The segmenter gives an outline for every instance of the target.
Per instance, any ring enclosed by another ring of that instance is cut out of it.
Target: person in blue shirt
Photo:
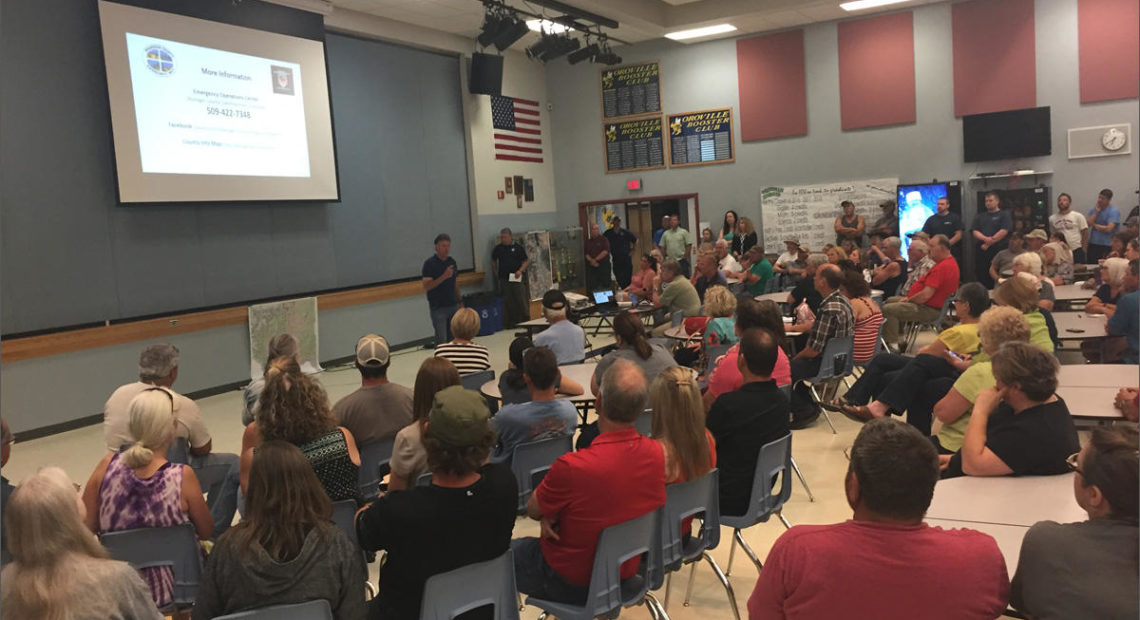
[[[1130,291],[1118,299],[1115,309],[1107,323],[1106,330],[1110,336],[1123,336],[1128,348],[1120,354],[1120,362],[1135,364],[1140,360],[1140,299],[1140,291],[1137,290],[1140,285],[1140,264],[1137,259],[1132,259],[1129,264],[1129,274],[1125,278],[1124,289]]]
[[[1088,262],[1092,264],[1107,256],[1111,248],[1112,237],[1118,229],[1121,217],[1118,208],[1111,204],[1113,196],[1113,190],[1105,188],[1100,191],[1095,206],[1089,210],[1086,217],[1089,226],[1088,249],[1086,255]]]
[[[653,240],[654,246],[660,248],[661,246],[661,239],[665,231],[671,227],[671,217],[665,214],[662,218],[662,227],[654,231],[653,236]]]
[[[583,362],[585,355],[585,330],[567,319],[568,303],[564,294],[555,288],[544,294],[542,299],[543,313],[550,326],[533,339],[535,345],[549,348],[554,354],[559,365]]]
[[[560,373],[554,354],[547,347],[535,346],[524,352],[523,367],[523,376],[531,395],[530,402],[503,406],[491,420],[498,437],[497,443],[491,456],[492,462],[510,463],[515,448],[521,444],[564,435],[572,435],[577,426],[578,418],[575,406],[569,399],[556,399],[556,384]]]
[[[422,284],[427,296],[436,347],[452,340],[450,325],[451,319],[458,309],[460,296],[457,277],[458,267],[456,261],[449,256],[451,241],[449,235],[441,233],[434,239],[435,253],[424,262],[422,270]]]
[[[1008,245],[1013,226],[1012,218],[1009,211],[1001,208],[1001,198],[999,192],[991,191],[985,194],[985,210],[980,212],[975,216],[972,227],[972,233],[977,251],[975,257],[975,269],[977,280],[988,288],[993,288],[995,284],[989,272],[989,268],[995,256]]]

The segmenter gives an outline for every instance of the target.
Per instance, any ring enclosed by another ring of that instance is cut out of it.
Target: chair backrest
[[[432,473],[429,471],[423,473],[418,476],[415,482],[415,487],[426,487],[431,485],[432,481]]]
[[[721,515],[721,523],[738,529],[750,526],[759,522],[764,522],[789,499],[791,492],[791,446],[792,436],[791,432],[783,437],[763,445],[758,456],[749,503],[749,509],[744,515],[738,517],[726,515]],[[772,494],[776,475],[780,475],[778,494]]]
[[[594,559],[585,607],[591,617],[608,615],[624,606],[632,605],[644,597],[649,587],[649,572],[651,565],[658,563],[653,539],[663,508],[658,509],[627,521],[605,528],[601,533],[595,550]],[[643,557],[636,576],[624,581],[620,578],[621,565],[626,561],[637,556],[651,556],[655,557]]]
[[[646,437],[652,437],[652,409],[646,409],[634,420],[634,426],[638,433]]]
[[[877,329],[877,333],[873,350],[869,357],[865,360],[853,360],[853,365],[861,367],[870,362],[869,361],[883,352],[883,347],[884,341],[883,336],[884,326],[886,321],[884,316],[880,314],[880,318]]]
[[[718,358],[726,354],[733,345],[731,344],[723,344],[719,345],[710,345],[705,347],[705,353],[707,364],[705,370],[706,377],[710,375],[714,369],[716,361]]]
[[[940,311],[938,319],[937,318],[939,329],[943,325],[953,309],[953,303],[956,298],[956,292],[946,297]]]
[[[819,357],[821,361],[819,372],[811,381],[815,382],[848,376],[852,372],[854,365],[854,336],[849,336],[845,338],[832,338],[827,341],[824,348]]]
[[[517,445],[514,450],[511,462],[511,468],[518,484],[518,510],[524,510],[528,499],[533,491],[554,462],[562,455],[573,450],[572,437],[567,434]]]
[[[519,611],[516,597],[517,593],[512,552],[509,548],[503,555],[489,561],[472,564],[430,577],[425,583],[420,614],[420,620],[450,620],[463,613],[487,605],[494,605],[494,619],[499,620],[519,620]]]
[[[127,562],[137,570],[154,567],[170,567],[173,572],[174,582],[173,603],[179,607],[193,605],[202,575],[201,550],[193,524],[188,522],[173,526],[133,529],[105,533],[100,536],[100,541],[114,559]]]
[[[332,610],[327,600],[319,599],[303,603],[284,605],[278,605],[245,611],[218,617],[213,620],[334,620]]]
[[[655,544],[659,552],[657,558],[661,564],[651,568],[650,589],[655,590],[662,586],[665,574],[679,569],[683,562],[697,558],[706,550],[715,548],[719,544],[720,536],[719,492],[719,471],[715,468],[697,479],[666,485],[667,500],[657,527]],[[687,544],[684,539],[683,520],[704,512],[703,522],[698,535],[690,538]]]
[[[393,452],[394,438],[382,440],[359,446],[360,466],[358,470],[358,485],[364,497],[372,498],[377,496],[381,479],[380,472],[381,467],[389,462]]]
[[[355,515],[358,508],[355,500],[349,499],[337,501],[332,503],[333,508],[332,519],[333,523],[345,533],[355,546],[358,542],[355,524]]]
[[[179,464],[189,464],[190,455],[189,450],[189,443],[186,437],[176,437],[169,446],[166,453],[166,458],[169,462]]]
[[[671,322],[671,326],[675,327],[683,324],[685,317],[683,313],[679,310],[672,313],[670,318]]]
[[[487,382],[495,379],[495,370],[489,369],[460,376],[461,385],[466,389],[480,391],[481,386]]]

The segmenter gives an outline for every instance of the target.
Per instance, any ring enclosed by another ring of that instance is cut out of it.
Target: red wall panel
[[[803,135],[807,135],[806,85],[803,30],[794,30],[771,35],[737,40],[737,49],[741,136],[744,141]]]
[[[916,122],[913,13],[907,12],[838,23],[838,47],[841,124],[843,130],[847,130]]]
[[[1084,103],[1140,97],[1140,0],[1078,0],[1078,24],[1080,101]]]
[[[955,115],[959,116],[1024,108],[1036,107],[1034,0],[974,0],[952,5],[952,30],[954,101]]]

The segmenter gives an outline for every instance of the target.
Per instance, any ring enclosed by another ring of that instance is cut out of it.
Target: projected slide
[[[217,50],[127,32],[126,38],[143,173],[306,177],[310,174],[300,65],[288,62]]]

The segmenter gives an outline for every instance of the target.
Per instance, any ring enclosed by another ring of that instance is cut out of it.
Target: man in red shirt
[[[849,617],[872,618],[923,618],[929,620],[993,619],[1001,615],[1007,605],[1010,586],[1003,557],[992,537],[972,529],[943,529],[922,523],[939,477],[938,457],[933,445],[912,426],[890,418],[879,418],[866,423],[854,442],[845,482],[846,499],[854,512],[852,519],[840,524],[792,527],[774,543],[748,603],[750,618],[808,619]]]
[[[640,435],[632,424],[645,408],[648,400],[647,382],[640,369],[630,361],[618,360],[605,372],[597,402],[600,434],[587,449],[565,454],[555,462],[527,503],[527,515],[541,522],[541,538],[529,537],[512,540],[517,587],[520,592],[543,599],[575,604],[584,604],[590,581],[596,544],[602,530],[655,510],[665,504],[665,470],[663,449],[658,442]],[[622,578],[632,577],[638,571],[639,557],[622,564]]]
[[[952,255],[948,237],[940,234],[932,237],[929,244],[929,257],[936,263],[925,275],[916,281],[906,293],[906,297],[899,301],[886,303],[882,309],[885,321],[883,328],[883,338],[891,347],[900,345],[900,325],[906,322],[928,322],[936,319],[946,298],[956,292],[959,282],[959,267]]]

